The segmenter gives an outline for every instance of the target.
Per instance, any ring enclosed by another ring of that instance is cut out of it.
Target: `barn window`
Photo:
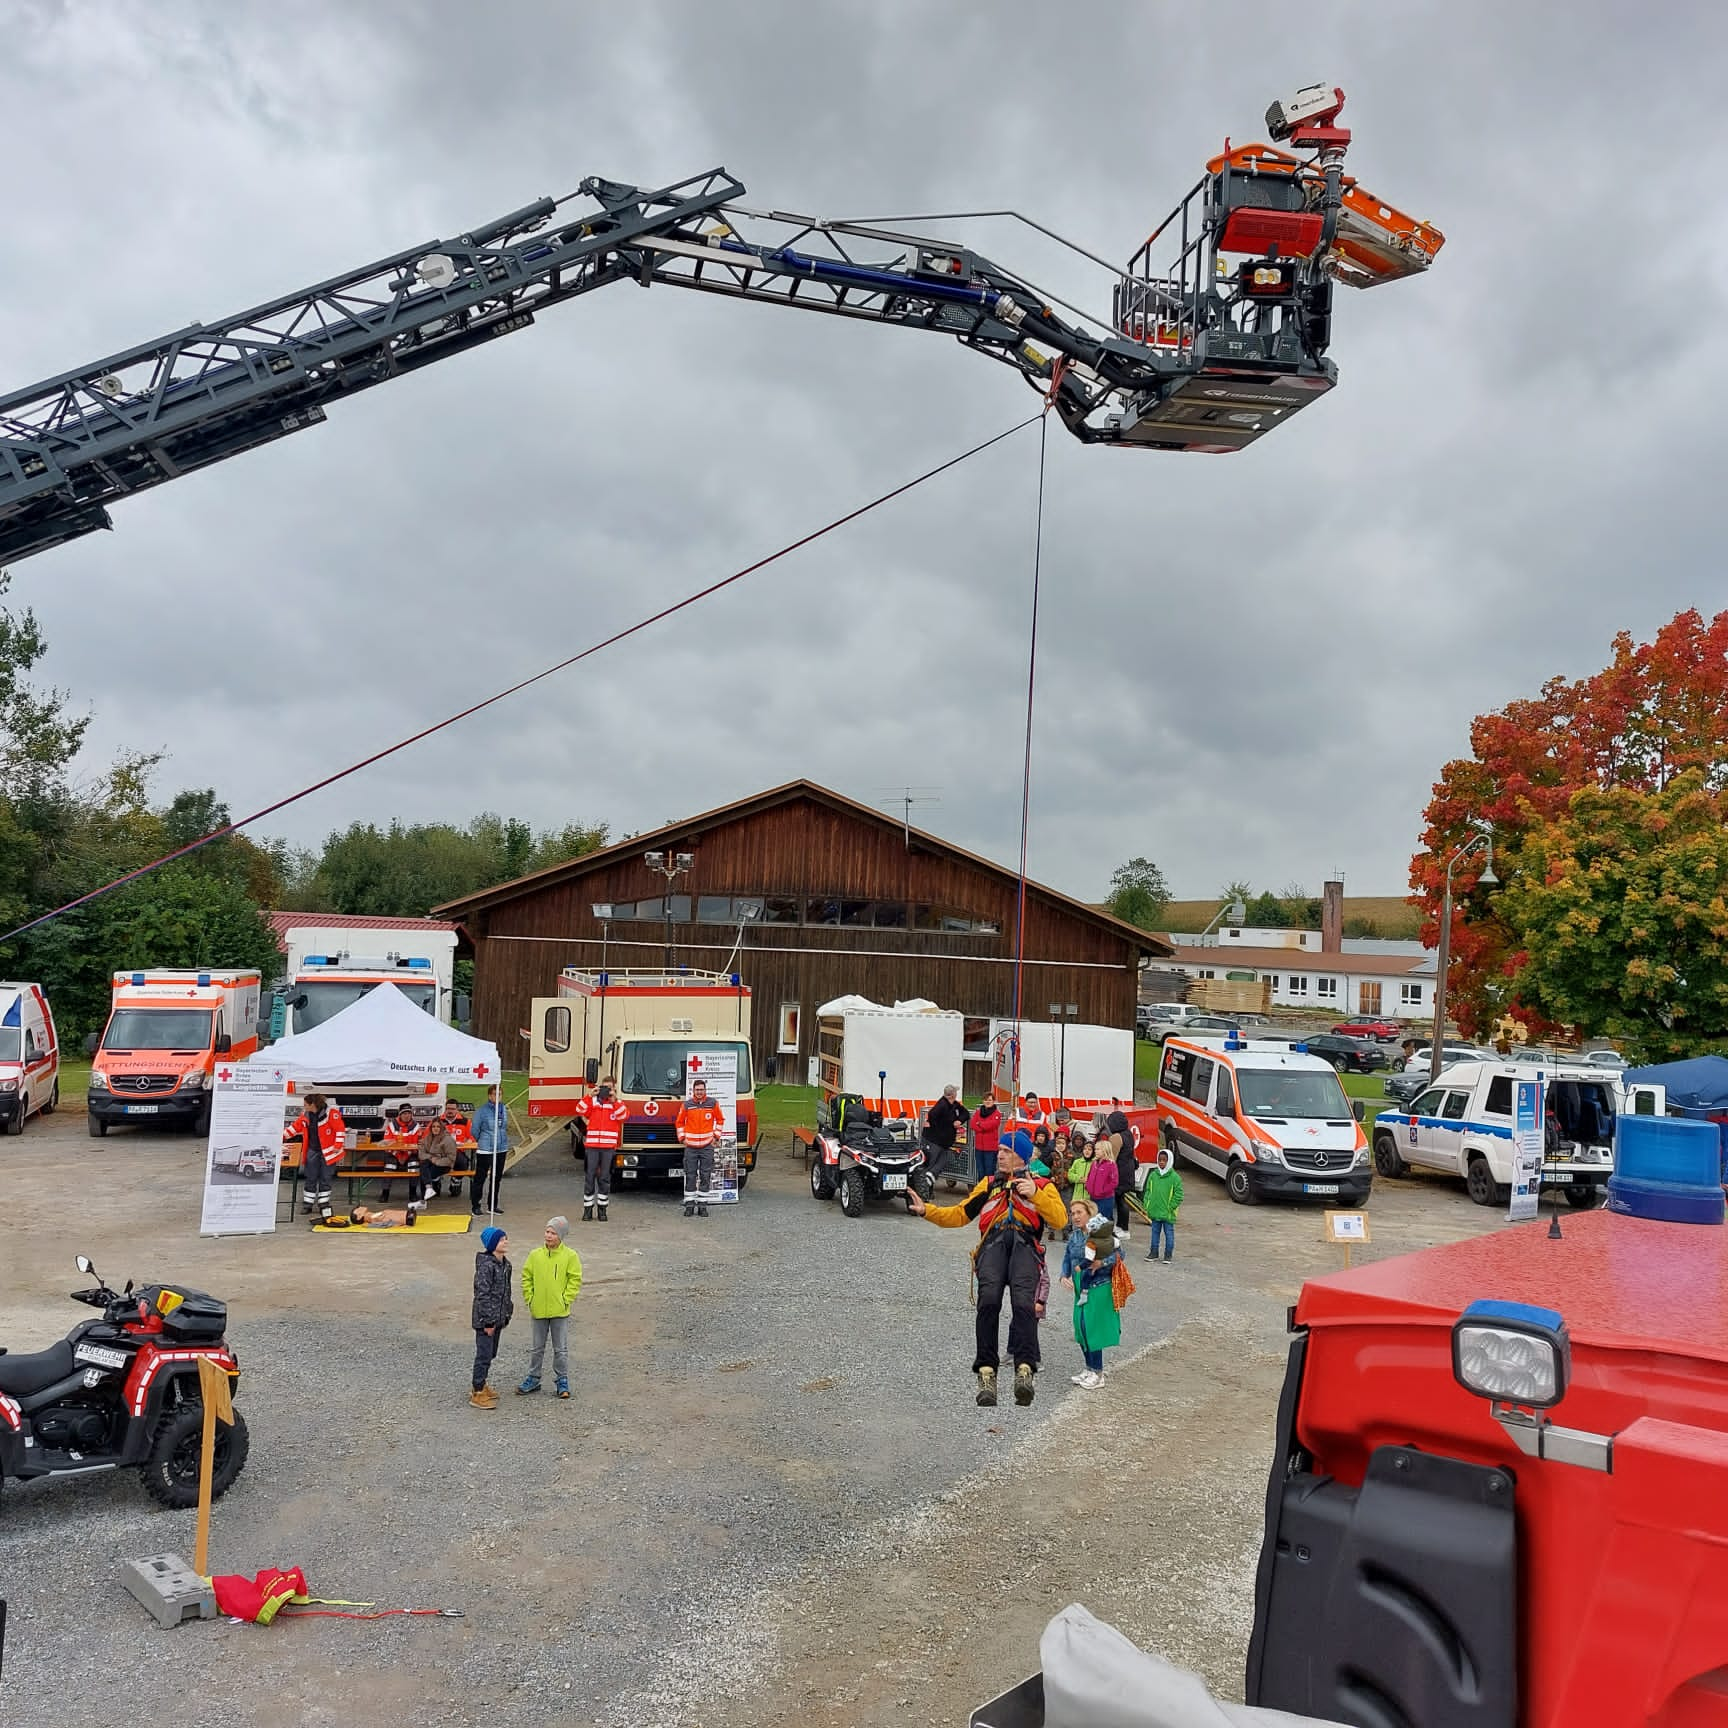
[[[773,924],[798,924],[801,920],[801,902],[797,897],[771,894],[762,897],[762,922]]]
[[[880,929],[905,929],[909,921],[909,909],[904,901],[875,902],[874,909],[874,926]]]
[[[571,1011],[568,1006],[556,1005],[548,1008],[544,1014],[543,1043],[546,1052],[559,1054],[568,1052],[571,1046]]]
[[[731,896],[702,895],[697,897],[696,910],[696,922],[708,924],[731,924],[734,920],[734,904]]]
[[[779,1010],[778,1052],[786,1054],[796,1054],[799,1049],[800,1017],[800,1003],[781,1003]]]

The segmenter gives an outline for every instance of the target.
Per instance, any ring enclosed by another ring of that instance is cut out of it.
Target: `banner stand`
[[[256,1057],[249,1061],[218,1061],[212,1079],[212,1093],[200,1227],[202,1236],[273,1234],[277,1227],[277,1198],[287,1106],[287,1077],[284,1070]]]

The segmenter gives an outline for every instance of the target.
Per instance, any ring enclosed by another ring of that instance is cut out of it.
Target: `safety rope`
[[[1024,947],[1035,682],[1048,417],[1061,376],[1057,371],[1039,421],[1040,430],[1034,560],[1030,621],[1022,791],[1020,846],[1016,920],[1014,990],[1015,1051],[1014,1086],[1018,1094],[1022,1031]]]
[[[214,830],[0,935],[1,945],[143,877],[203,847],[254,824],[623,641],[723,591],[738,582],[894,500],[1015,435],[1043,417],[1034,415],[975,445],[755,561],[587,647],[416,732],[251,813]],[[1022,877],[1025,869],[1022,839]]]

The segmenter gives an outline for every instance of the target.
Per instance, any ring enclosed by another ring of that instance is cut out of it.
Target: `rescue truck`
[[[682,1151],[674,1128],[691,1058],[735,1053],[738,1178],[741,1190],[754,1167],[759,1140],[751,1048],[751,993],[737,975],[698,971],[591,971],[569,966],[559,976],[556,996],[532,999],[528,1029],[530,1117],[573,1119],[573,1134],[581,1138],[575,1104],[604,1079],[628,1111],[613,1169],[624,1181],[682,1178]]]
[[[452,1019],[455,931],[307,927],[290,929],[284,936],[289,962],[272,1021],[273,1034],[305,1032],[326,1022],[385,982],[395,985],[412,1004],[445,1025]],[[444,1106],[445,1088],[435,1084],[409,1084],[381,1077],[377,1080],[320,1086],[320,1090],[336,1102],[348,1127],[359,1132],[381,1132],[386,1116],[406,1100],[423,1115],[435,1114]]]
[[[1332,1066],[1297,1042],[1194,1035],[1168,1037],[1164,1044],[1157,1097],[1161,1145],[1175,1156],[1221,1176],[1232,1201],[1250,1205],[1266,1197],[1322,1198],[1344,1207],[1367,1203],[1372,1181],[1368,1143],[1361,1125],[1363,1106],[1348,1099]]]
[[[102,1138],[114,1123],[149,1120],[172,1122],[200,1134],[208,1133],[213,1070],[220,1056],[240,1060],[257,1051],[261,982],[257,970],[162,970],[113,973],[111,1013],[95,1050],[87,1097],[88,1133]]]
[[[20,1135],[30,1114],[51,1114],[59,1102],[59,1051],[52,1011],[43,988],[37,983],[0,983],[0,1126],[7,1134]]]

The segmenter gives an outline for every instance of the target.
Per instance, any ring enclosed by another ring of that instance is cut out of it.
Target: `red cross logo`
[[[225,1068],[218,1072],[218,1079],[226,1084],[232,1077],[232,1073],[231,1069]]]
[[[688,1060],[688,1068],[692,1071],[700,1071],[704,1065],[702,1059],[699,1055],[691,1055]]]
[[[489,1071],[488,1065],[482,1062],[475,1065],[474,1072],[477,1078],[484,1078]]]

